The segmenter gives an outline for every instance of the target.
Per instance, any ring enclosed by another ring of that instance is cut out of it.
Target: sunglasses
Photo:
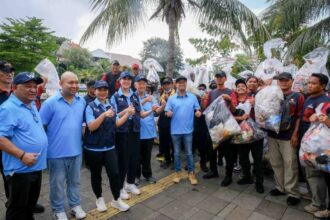
[[[10,74],[15,71],[15,68],[11,67],[6,67],[0,70],[2,71],[2,72],[6,74]]]

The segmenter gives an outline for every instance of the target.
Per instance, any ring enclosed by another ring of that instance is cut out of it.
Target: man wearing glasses
[[[22,72],[15,77],[13,83],[13,92],[9,97],[5,103],[0,106],[0,148],[3,152],[3,165],[5,178],[8,185],[9,192],[8,204],[6,214],[6,220],[17,219],[33,219],[33,212],[38,200],[40,192],[42,175],[41,171],[46,168],[46,158],[48,142],[47,137],[42,125],[40,116],[37,110],[35,103],[37,89],[37,85],[43,82],[41,78],[33,76],[34,74],[27,72]]]

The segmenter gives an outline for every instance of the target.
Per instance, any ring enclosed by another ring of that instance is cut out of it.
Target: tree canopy
[[[12,63],[15,67],[17,71],[33,71],[34,68],[42,59],[47,58],[54,62],[55,62],[55,51],[58,47],[55,37],[53,35],[54,32],[50,30],[42,24],[42,20],[35,17],[24,19],[15,19],[9,18],[4,22],[0,24],[0,60],[5,60]]]

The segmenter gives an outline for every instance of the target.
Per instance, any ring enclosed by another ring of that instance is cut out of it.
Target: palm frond
[[[271,0],[267,2],[273,3],[266,9],[265,9],[262,15],[262,19],[267,25],[270,30],[279,30],[282,34],[286,32],[294,32],[300,29],[301,26],[307,24],[314,22],[323,17],[329,16],[330,12],[330,0]]]
[[[308,28],[300,34],[288,48],[287,57],[288,58],[294,54],[298,51],[303,49],[305,45],[310,44],[312,41],[313,43],[325,46],[330,46],[330,16],[320,21],[314,25]]]
[[[238,0],[201,0],[201,8],[199,18],[202,23],[207,23],[211,24],[216,27],[230,33],[241,37],[243,43],[248,45],[246,34],[252,34],[258,37],[257,41],[261,44],[266,41],[270,37],[268,31],[262,23],[254,13],[248,8]]]
[[[119,42],[126,37],[132,35],[136,30],[139,25],[144,22],[146,16],[144,8],[143,1],[137,0],[91,0],[91,7],[93,11],[98,10],[100,11],[96,18],[92,22],[86,30],[83,35],[80,41],[82,43],[86,42],[89,39],[98,31],[103,30],[107,33],[106,43],[108,47],[111,47],[114,43]]]

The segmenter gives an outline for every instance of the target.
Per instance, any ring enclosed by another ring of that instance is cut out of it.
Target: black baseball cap
[[[103,80],[98,80],[100,81],[96,81],[94,85],[95,90],[96,89],[101,88],[108,88],[109,87],[107,82]]]
[[[176,78],[176,82],[178,82],[182,80],[187,81],[187,78],[184,76],[180,75],[180,76]]]
[[[5,73],[11,73],[15,71],[15,67],[14,69],[11,64],[8,62],[4,61],[0,61],[0,71],[1,71]]]
[[[292,74],[291,74],[287,72],[283,72],[279,74],[276,78],[276,79],[281,80],[279,79],[284,79],[293,80]]]
[[[22,72],[20,73],[14,78],[13,83],[15,85],[22,84],[26,83],[30,81],[35,81],[37,85],[38,84],[39,84],[43,83],[43,79],[39,77],[36,77],[34,73],[28,72]]]
[[[112,63],[112,65],[120,65],[120,64],[118,60],[114,60],[110,63]]]
[[[145,81],[147,84],[148,82],[147,78],[143,75],[138,75],[137,77],[136,75],[134,82]]]
[[[226,73],[223,71],[219,71],[217,72],[216,72],[214,76],[217,77],[227,77]]]

